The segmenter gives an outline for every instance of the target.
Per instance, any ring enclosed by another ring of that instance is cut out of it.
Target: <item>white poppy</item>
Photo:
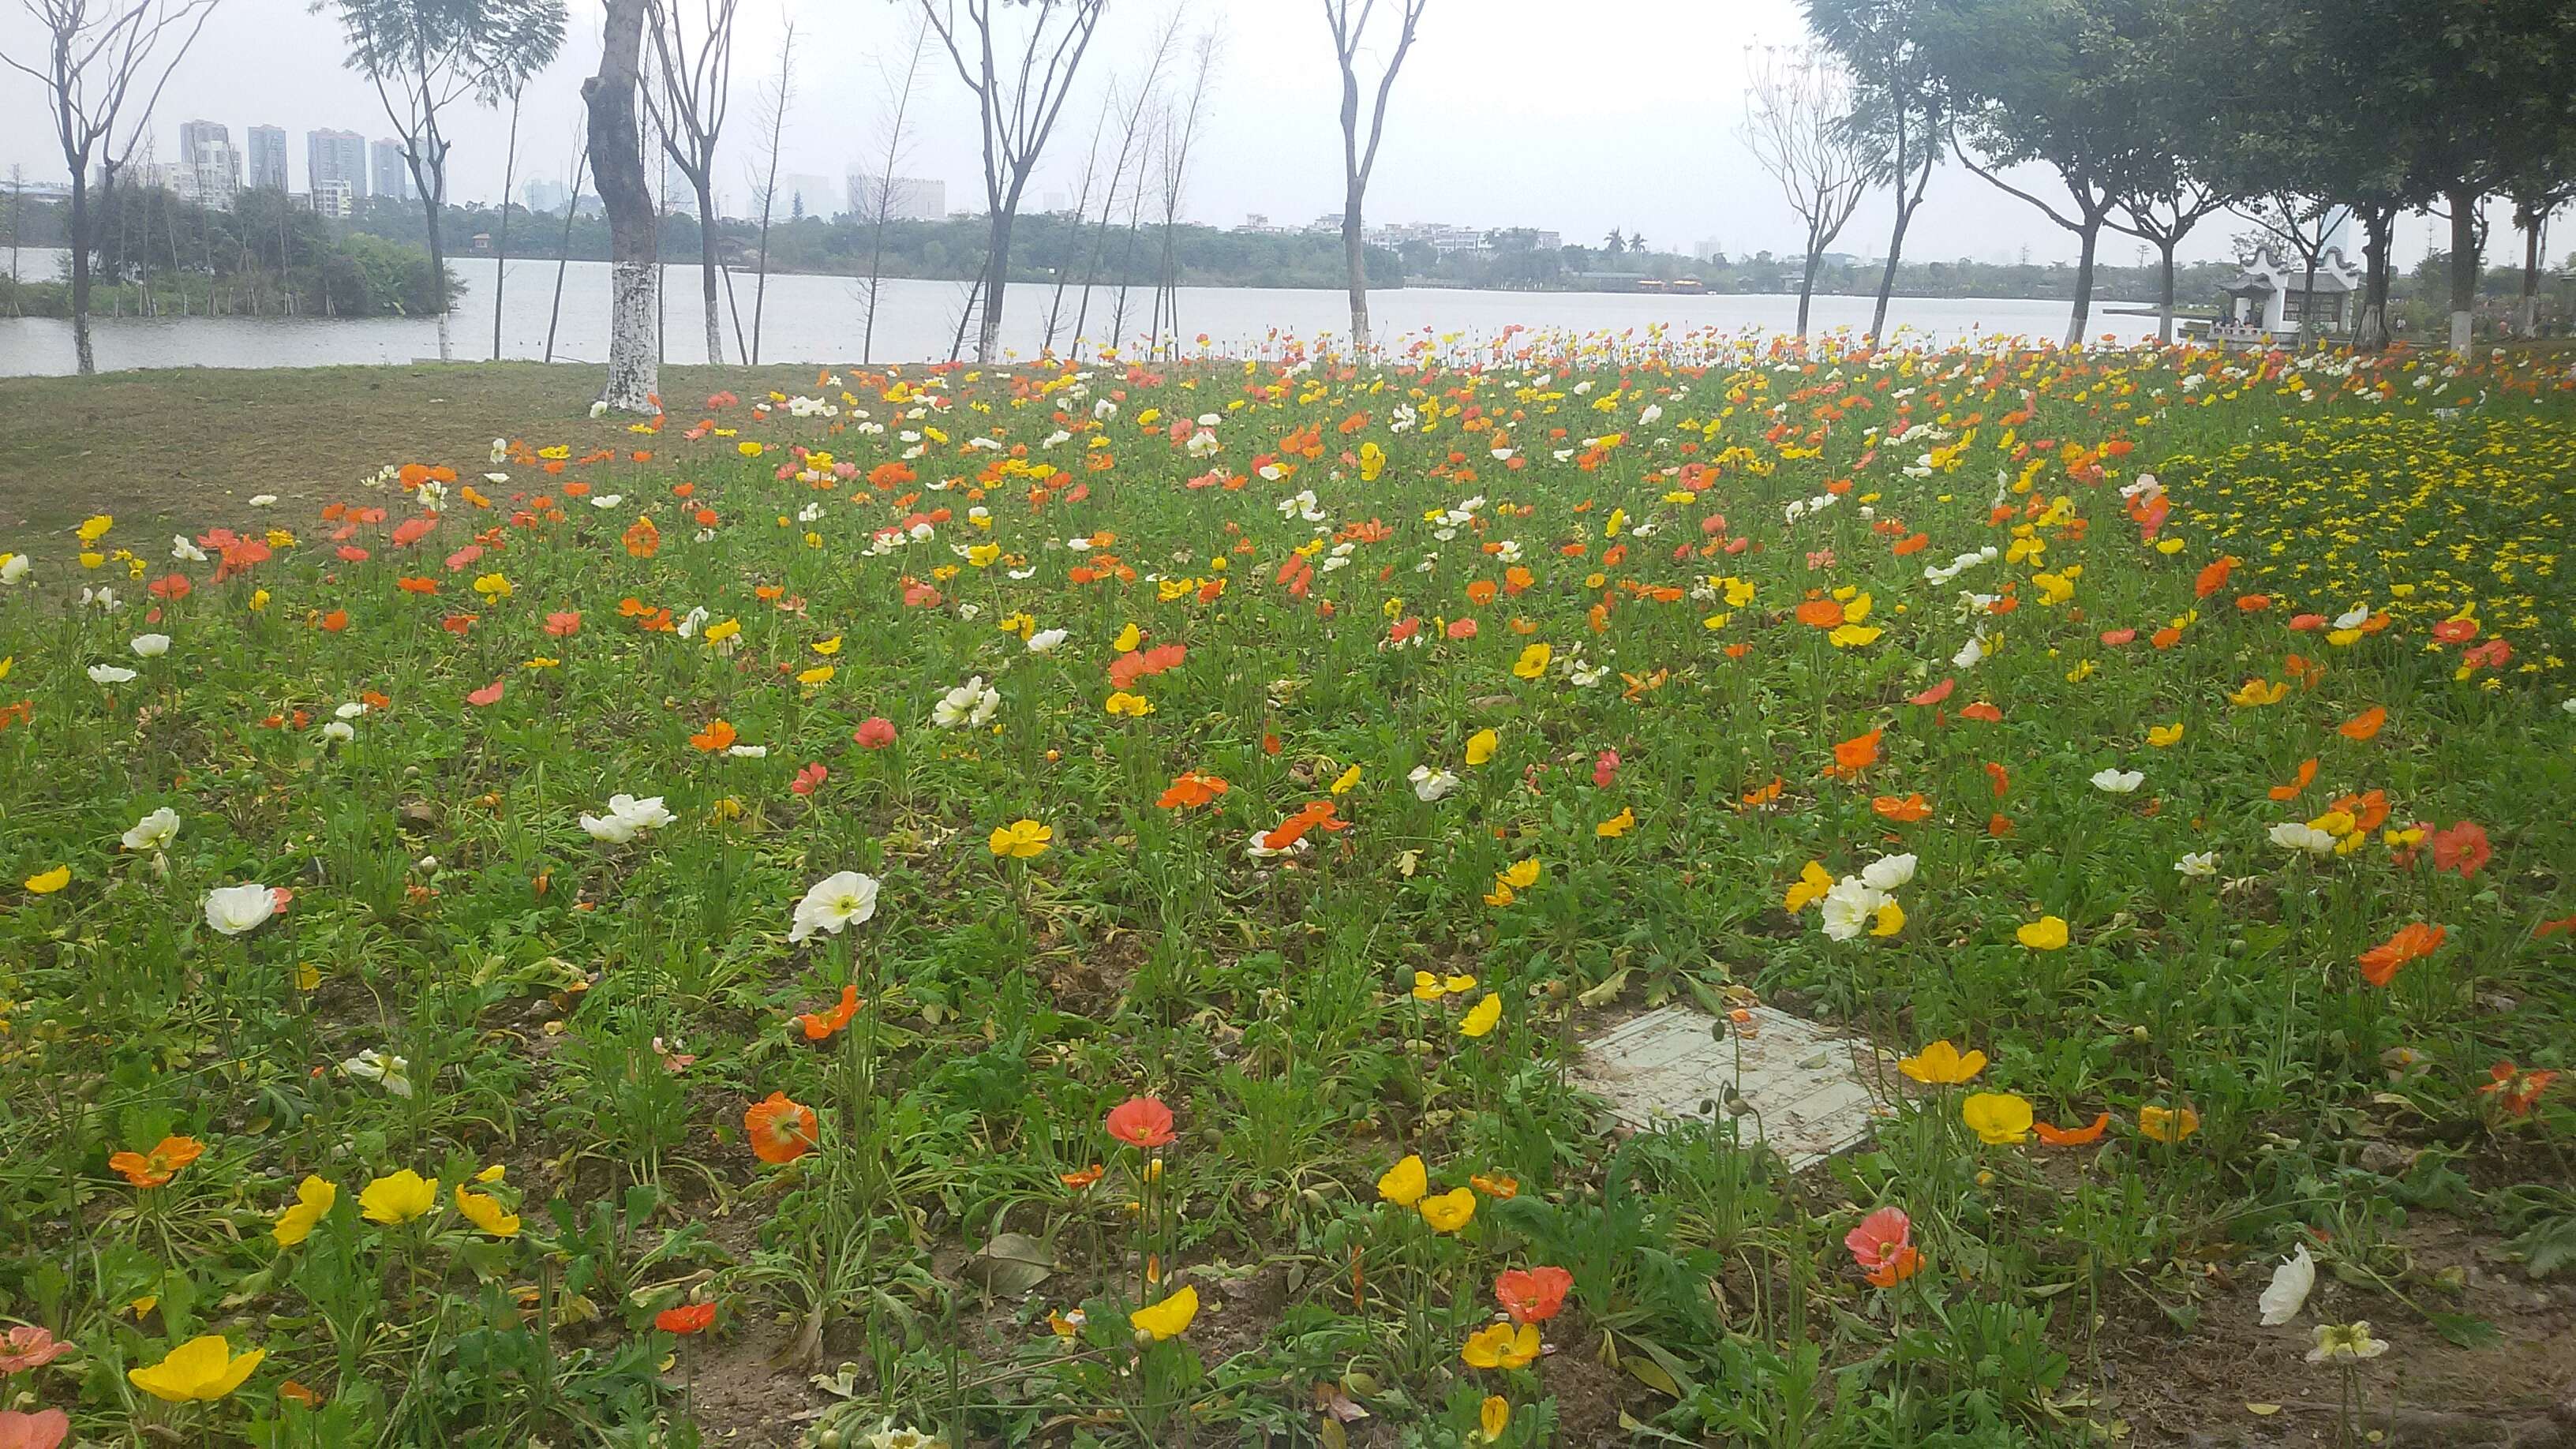
[[[163,850],[177,834],[180,827],[180,817],[170,807],[161,807],[144,816],[120,838],[122,843],[129,850]]]
[[[1889,898],[1886,892],[1868,884],[1860,878],[1846,876],[1827,892],[1820,905],[1824,930],[1829,940],[1844,941],[1855,939],[1868,927],[1872,919]]]
[[[353,1078],[377,1082],[393,1095],[408,1099],[413,1095],[413,1088],[408,1076],[408,1062],[404,1057],[367,1048],[341,1063],[342,1070]]]
[[[1893,892],[1911,881],[1915,876],[1918,860],[1914,853],[1907,853],[1879,858],[1863,868],[1861,878],[1866,885],[1883,892]]]
[[[1417,765],[1408,776],[1417,798],[1427,803],[1436,802],[1455,790],[1460,783],[1460,777],[1444,769],[1435,769],[1426,765]]]
[[[2091,784],[2096,788],[2108,793],[2121,794],[2133,793],[2144,781],[2143,772],[2135,770],[2123,771],[2113,767],[2098,771],[2090,777]]]
[[[2332,851],[2337,843],[2335,835],[2303,822],[2282,822],[2271,827],[2267,835],[2273,844],[2289,849],[2303,850],[2313,855],[2323,855]]]
[[[1025,641],[1025,647],[1030,652],[1043,655],[1050,653],[1064,643],[1068,636],[1068,631],[1062,628],[1053,628],[1032,633]]]
[[[131,681],[137,677],[136,671],[120,666],[102,663],[90,666],[86,672],[94,682],[104,685],[119,684]]]
[[[354,739],[355,733],[353,725],[344,720],[334,720],[324,724],[320,732],[322,738],[327,741],[336,742],[346,742]]]
[[[2277,1266],[2268,1285],[2259,1298],[2260,1320],[2264,1326],[2281,1326],[2293,1320],[2304,1306],[2315,1284],[2316,1267],[2308,1246],[2302,1242],[2293,1255]]]
[[[255,495],[248,499],[249,506],[262,508],[272,506],[279,501],[277,495],[264,493]]]
[[[2195,853],[2187,853],[2176,862],[2174,868],[2177,873],[2188,878],[2205,878],[2217,874],[2216,852]]]
[[[209,927],[226,936],[238,936],[251,931],[274,915],[279,907],[278,892],[259,883],[209,889],[203,900],[204,917]]]
[[[789,938],[792,943],[802,943],[819,929],[837,935],[850,923],[865,923],[875,914],[880,888],[879,880],[862,873],[847,871],[836,873],[813,885],[795,907]]]
[[[146,658],[160,657],[167,654],[171,646],[171,636],[161,633],[145,633],[132,638],[128,646],[136,656]]]
[[[946,692],[934,708],[933,723],[944,728],[979,727],[989,722],[1000,708],[1001,698],[997,690],[985,684],[981,675],[971,677],[966,683]]]
[[[171,556],[175,561],[198,562],[206,562],[208,557],[204,550],[182,535],[173,535]]]

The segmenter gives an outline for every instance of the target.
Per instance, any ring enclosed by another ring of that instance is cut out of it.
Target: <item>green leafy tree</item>
[[[1840,57],[1851,78],[1853,109],[1847,123],[1866,144],[1871,184],[1892,192],[1893,223],[1868,335],[1874,339],[1883,335],[1907,235],[1927,192],[1931,174],[1949,143],[1950,105],[1947,86],[1924,39],[1924,16],[1936,0],[1806,0],[1807,23]]]
[[[337,14],[348,45],[347,65],[373,83],[386,114],[402,140],[404,158],[422,206],[430,255],[441,360],[452,358],[440,212],[446,200],[449,139],[443,127],[446,112],[469,98],[495,106],[553,61],[561,47],[566,24],[565,0],[313,0],[313,9]]]

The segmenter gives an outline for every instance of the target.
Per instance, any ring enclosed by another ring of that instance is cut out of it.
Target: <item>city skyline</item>
[[[1718,14],[1705,7],[1642,0],[1628,27],[1567,28],[1544,0],[1480,0],[1472,25],[1459,8],[1436,6],[1396,88],[1366,215],[1371,223],[1545,229],[1588,244],[1613,227],[1684,255],[1716,242],[1732,255],[1800,250],[1799,222],[1733,134],[1742,110],[1743,54],[1757,41],[1806,39],[1797,0],[1744,0]],[[1228,228],[1249,214],[1297,219],[1340,205],[1339,89],[1321,22],[1306,8],[1199,5],[1187,13],[1184,33],[1215,23],[1222,32],[1215,88],[1180,209],[1183,219]],[[228,112],[242,74],[285,81],[256,123],[292,131],[387,125],[372,87],[346,69],[337,28],[315,21],[301,0],[231,0],[169,83],[150,130],[165,139],[178,119]],[[787,0],[800,31],[800,104],[789,118],[779,169],[808,180],[883,169],[876,70],[905,60],[913,6],[846,7]],[[1939,169],[1907,243],[1909,254],[1997,262],[2073,262],[2073,236],[1954,164]],[[1135,79],[1167,6],[1113,6],[1028,193],[1033,205],[1078,192],[1085,145],[1108,87]],[[925,57],[901,171],[948,186],[962,208],[982,209],[975,109],[934,41]],[[580,82],[597,64],[596,15],[580,13],[558,60],[527,88],[517,162],[519,177],[572,177]],[[450,200],[487,203],[501,194],[509,116],[462,103],[446,112]],[[0,80],[0,170],[19,163],[31,181],[60,171],[35,87]],[[734,82],[743,95],[766,83],[778,42],[778,16],[745,10],[736,37]],[[717,157],[717,183],[740,207],[755,191],[758,130],[740,105]],[[1869,196],[1835,249],[1883,253],[1889,215],[1884,191]],[[2225,260],[2249,225],[2224,215],[2191,236],[2181,260]],[[2397,263],[2409,266],[2429,249],[2421,226],[2398,227]],[[2128,264],[2146,249],[2132,238],[2104,238],[2103,260]],[[0,48],[23,49],[30,22],[0,13]],[[1529,37],[1546,33],[1551,61],[1544,77],[1527,70]],[[859,77],[847,103],[820,101],[817,88],[837,77]],[[2494,235],[2510,233],[2510,206],[2495,201],[2488,215]],[[372,194],[363,144],[350,200]],[[2006,174],[2029,190],[2055,184],[2044,171]],[[807,195],[808,211],[846,209],[846,193],[821,208]]]

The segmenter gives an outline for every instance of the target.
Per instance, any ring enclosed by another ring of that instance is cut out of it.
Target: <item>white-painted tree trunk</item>
[[[654,395],[658,392],[657,303],[659,268],[657,263],[617,263],[612,269],[611,337],[609,371],[600,399],[613,411],[649,413],[655,410]]]

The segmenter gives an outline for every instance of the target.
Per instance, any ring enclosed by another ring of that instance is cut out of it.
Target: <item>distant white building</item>
[[[944,220],[947,215],[946,185],[943,180],[902,177],[891,177],[886,181],[884,213],[891,219],[933,221]],[[850,214],[863,219],[874,219],[879,211],[876,195],[879,178],[853,171],[846,179]]]
[[[307,176],[309,193],[317,196],[336,183],[345,187],[352,202],[367,196],[367,139],[355,132],[323,129],[307,132],[308,159]]]
[[[218,210],[230,211],[241,187],[242,158],[231,142],[227,125],[195,119],[181,124],[180,159],[167,169],[166,185],[181,198]]]
[[[287,135],[283,128],[271,125],[257,125],[246,128],[248,185],[252,190],[289,191]]]
[[[569,190],[565,183],[555,180],[537,179],[527,182],[523,188],[523,205],[533,214],[559,214],[570,202]]]
[[[402,141],[388,138],[374,141],[369,148],[372,194],[378,197],[401,202],[412,201],[411,179]]]
[[[806,173],[790,173],[779,176],[772,211],[774,220],[801,217],[827,218],[839,212],[846,200],[845,188],[834,184],[824,177]]]
[[[358,196],[348,182],[340,180],[330,180],[318,184],[302,196],[305,206],[317,215],[329,219],[346,220],[354,215]]]
[[[2220,340],[2265,343],[2295,340],[2306,332],[2330,334],[2346,329],[2354,319],[2355,297],[2363,280],[2363,271],[2346,260],[2339,248],[2327,248],[2312,278],[2303,260],[2294,257],[2285,261],[2268,247],[2258,250],[2222,288],[2227,298],[2225,313],[2212,331]]]
[[[1703,263],[1717,263],[1725,260],[1726,254],[1722,239],[1712,236],[1703,238],[1694,244],[1692,251],[1693,260]]]

